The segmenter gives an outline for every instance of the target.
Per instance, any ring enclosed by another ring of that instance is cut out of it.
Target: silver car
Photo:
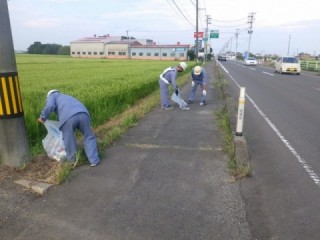
[[[244,60],[244,65],[249,66],[256,66],[257,64],[257,60],[256,59],[252,57],[249,57]]]

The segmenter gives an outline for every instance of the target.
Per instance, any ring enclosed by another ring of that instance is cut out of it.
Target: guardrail
[[[301,65],[301,69],[303,70],[312,71],[320,71],[320,61],[300,61]]]

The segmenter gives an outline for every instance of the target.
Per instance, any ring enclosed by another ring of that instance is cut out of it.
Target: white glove
[[[192,87],[195,86],[195,82],[193,80],[192,83]]]
[[[203,90],[202,92],[203,96],[206,96],[207,93],[206,90]]]

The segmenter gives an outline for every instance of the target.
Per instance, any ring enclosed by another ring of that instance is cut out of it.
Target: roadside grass
[[[251,167],[249,163],[240,162],[237,158],[235,149],[235,145],[234,138],[235,136],[232,130],[232,125],[231,120],[234,109],[229,110],[230,106],[232,108],[228,102],[228,95],[226,91],[228,85],[226,80],[223,74],[221,74],[219,67],[215,64],[215,77],[216,79],[215,88],[220,90],[220,98],[223,99],[224,103],[223,107],[217,112],[216,111],[216,116],[219,128],[221,129],[224,135],[223,138],[223,149],[225,153],[229,156],[228,167],[229,173],[237,180],[247,177],[252,176],[252,171]]]
[[[110,85],[108,88],[103,87],[108,83],[103,81],[100,88],[97,84],[96,88],[101,92],[105,91],[102,95],[94,95],[98,98],[91,104],[90,100],[97,91],[91,92],[89,88],[92,84],[90,81],[85,85],[86,89],[83,88],[85,80],[81,79],[73,88],[65,88],[59,85],[58,88],[73,93],[81,99],[88,107],[93,119],[93,126],[98,145],[99,154],[102,161],[108,153],[107,147],[111,146],[118,139],[130,128],[135,126],[138,122],[142,118],[156,107],[160,105],[160,94],[158,88],[158,77],[165,67],[174,66],[173,61],[169,62],[154,62],[146,64],[144,61],[129,62],[121,61],[121,63],[99,60],[94,62],[98,62],[99,70],[88,70],[88,75],[95,73],[106,66],[100,66],[101,62],[111,64],[118,67],[124,64],[131,64],[131,69],[135,67],[131,80],[129,71],[118,72],[117,75],[110,76],[110,78],[116,77],[118,82],[121,78],[122,89],[116,88]],[[38,66],[42,68],[46,65],[50,65],[51,59],[31,56],[31,62],[28,56],[22,56],[21,62],[25,64],[20,67],[22,74],[23,81],[30,80],[30,86],[22,84],[26,105],[27,125],[32,127],[30,132],[35,134],[29,134],[30,143],[33,147],[32,154],[32,161],[26,165],[25,169],[14,169],[3,166],[0,166],[0,180],[7,178],[14,179],[21,178],[55,184],[62,184],[68,180],[73,170],[80,166],[89,165],[82,144],[82,138],[81,134],[77,133],[77,139],[79,147],[76,158],[76,163],[73,165],[66,162],[61,163],[50,159],[45,155],[41,143],[41,136],[45,135],[45,129],[36,124],[36,117],[44,103],[44,96],[43,89],[57,88],[49,80],[53,73],[50,72],[47,81],[42,81],[41,86],[33,85],[31,80],[33,75],[33,71],[39,75],[37,79],[41,78],[46,79],[45,71],[41,73],[37,70]],[[188,68],[177,80],[177,84],[181,87],[188,81],[190,70],[196,63],[188,62]],[[59,72],[57,67],[68,65],[70,59],[56,58],[53,60],[60,64],[53,69]],[[107,108],[116,109],[111,114],[107,113],[104,114],[104,122],[102,118],[97,120],[98,115],[103,114],[102,108]],[[142,69],[144,73],[144,79],[138,78],[137,72]],[[131,91],[130,97],[129,101],[123,99],[122,96],[129,96],[125,91]],[[110,88],[119,95],[108,95]],[[139,87],[139,83],[147,78],[150,84],[143,83]],[[24,69],[30,64],[33,68],[28,70]],[[113,106],[105,103],[109,101],[114,102]],[[116,96],[115,100],[111,100],[110,96]],[[85,60],[72,60],[78,62],[82,62]],[[92,111],[95,107],[99,110]],[[45,62],[42,65],[41,58]],[[70,82],[75,83],[74,79]],[[128,89],[129,84],[132,88]]]
[[[231,159],[233,159],[235,156],[234,146],[234,142],[233,140],[234,136],[231,129],[230,124],[229,114],[227,108],[224,106],[220,111],[216,113],[217,121],[218,119],[218,124],[219,128],[223,131],[224,135],[223,142],[223,148],[224,152],[226,152],[230,158]]]
[[[63,162],[65,163],[61,163],[57,170],[53,183],[58,184],[60,184],[66,181],[67,181],[68,178],[73,168],[73,166],[72,165],[67,163],[68,162]]]
[[[46,134],[46,129],[36,121],[46,101],[46,93],[51,89],[57,89],[64,93],[74,96],[82,102],[88,109],[90,113],[92,127],[96,128],[134,106],[137,102],[158,89],[159,87],[158,81],[160,73],[169,66],[174,66],[179,62],[175,61],[161,61],[131,60],[91,59],[79,59],[66,56],[17,54],[16,57],[22,100],[23,99],[24,116],[26,124],[27,135],[31,153],[34,155],[43,153],[41,141]],[[179,74],[180,75],[187,74],[192,66],[192,62],[190,62],[186,72]],[[56,118],[53,113],[49,119],[55,120]],[[127,119],[128,123],[133,120]]]

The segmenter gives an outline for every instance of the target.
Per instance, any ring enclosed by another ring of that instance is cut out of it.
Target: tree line
[[[70,55],[70,46],[63,46],[59,44],[43,44],[40,42],[34,42],[34,43],[30,45],[27,49],[28,53],[31,54],[45,54],[62,55]]]

